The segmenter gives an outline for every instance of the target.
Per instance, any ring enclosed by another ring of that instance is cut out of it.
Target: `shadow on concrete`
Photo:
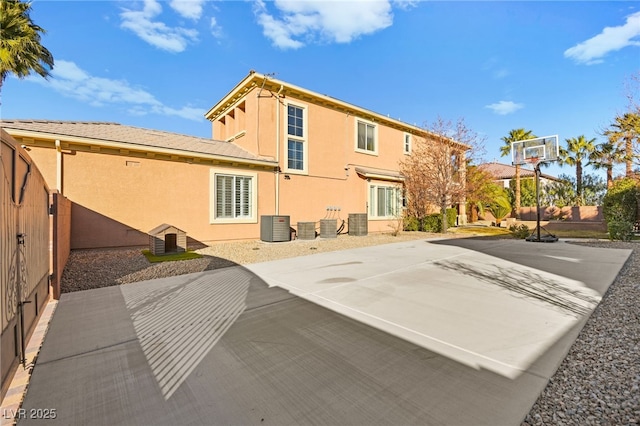
[[[234,269],[225,268],[216,274],[215,285],[211,285],[211,278],[202,274],[186,274],[182,282],[168,285],[164,282],[135,285],[126,285],[121,287],[126,307],[129,312],[138,340],[165,399],[169,399],[175,391],[244,311],[251,275],[242,268]]]
[[[460,247],[500,258],[511,262],[572,279],[583,283],[590,288],[596,290],[602,297],[617,276],[622,266],[632,251],[613,248],[595,247],[590,247],[578,244],[572,244],[562,241],[551,243],[540,243],[514,239],[502,239],[475,237],[437,240],[429,242],[436,245],[446,245]]]
[[[52,424],[390,424],[439,425],[520,424],[581,328],[577,325],[536,359],[530,371],[511,379],[484,369],[473,368],[295,296],[281,288],[270,287],[262,278],[227,260],[214,257],[150,265],[137,249],[127,249],[115,254],[97,250],[78,251],[68,264],[77,267],[88,283],[95,279],[102,288],[92,291],[77,291],[62,296],[34,371],[23,408],[56,407],[58,416]],[[552,287],[538,289],[538,297],[557,300],[562,308],[577,311],[588,302]],[[517,281],[532,278],[481,267],[480,279],[497,281],[506,288],[518,285]],[[118,285],[139,278],[140,272],[177,275],[169,278]],[[132,267],[124,270],[126,256],[133,256]],[[470,265],[460,264],[456,270],[465,275]],[[191,269],[211,272],[186,274],[185,263]],[[21,424],[36,424],[39,419],[24,419]],[[343,258],[334,263],[350,264]]]
[[[586,287],[575,288],[568,287],[566,283],[562,283],[555,279],[531,271],[512,268],[507,268],[494,264],[483,265],[482,269],[475,265],[469,265],[459,261],[438,262],[433,263],[444,269],[467,275],[487,283],[495,285],[521,296],[538,300],[575,315],[578,318],[589,314],[594,307],[599,303],[599,298],[594,296],[593,291],[589,291]]]

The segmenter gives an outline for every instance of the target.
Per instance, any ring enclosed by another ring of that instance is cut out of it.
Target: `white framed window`
[[[287,158],[288,163],[286,167],[290,170],[304,170],[304,142],[293,139],[288,139]]]
[[[356,119],[356,151],[369,154],[377,154],[377,125],[371,122],[360,119]]]
[[[411,152],[411,134],[407,133],[404,133],[403,138],[403,153],[406,154],[410,154]]]
[[[211,223],[255,223],[257,220],[257,173],[234,174],[227,171],[212,169],[210,187],[211,191],[210,210],[210,219]]]
[[[402,202],[402,192],[401,188],[397,186],[381,185],[373,185],[372,183],[369,187],[369,216],[373,218],[386,218],[384,219],[394,218],[401,214]]]
[[[287,128],[286,151],[287,155],[285,169],[287,172],[300,173],[306,173],[308,157],[307,148],[307,108],[302,105],[287,103]]]

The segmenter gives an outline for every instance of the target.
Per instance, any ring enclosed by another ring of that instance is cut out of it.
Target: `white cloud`
[[[62,60],[56,60],[56,67],[51,73],[53,78],[46,80],[39,78],[28,78],[28,80],[50,87],[65,96],[73,98],[97,107],[109,105],[120,105],[127,108],[129,112],[138,115],[144,115],[150,113],[169,116],[176,116],[196,121],[202,120],[205,109],[199,109],[188,106],[180,108],[173,108],[165,105],[148,92],[142,89],[134,87],[124,80],[116,80],[92,76],[80,68],[73,62]]]
[[[202,16],[203,10],[203,5],[206,0],[171,0],[169,4],[172,8],[182,16],[186,18],[192,19],[197,21]]]
[[[417,6],[419,2],[419,0],[392,0],[393,5],[403,10],[408,10]]]
[[[254,9],[258,22],[263,28],[264,35],[271,40],[275,46],[284,49],[296,49],[304,46],[306,42],[318,39],[331,41],[339,43],[348,43],[360,36],[374,33],[391,25],[393,20],[390,1],[376,0],[354,0],[346,2],[340,2],[321,0],[275,0],[273,4],[281,16],[275,18],[267,9],[267,3],[262,0],[256,0]],[[402,2],[408,4],[412,2]]]
[[[499,115],[507,115],[513,113],[518,110],[523,108],[525,106],[520,103],[515,103],[511,101],[499,101],[499,102],[487,105],[484,107],[490,109],[495,113]]]
[[[148,43],[158,48],[172,52],[179,52],[184,51],[189,41],[196,41],[198,34],[196,30],[179,27],[170,27],[162,22],[153,20],[162,12],[162,8],[159,2],[155,0],[144,0],[144,5],[143,9],[138,11],[126,9],[120,14],[122,20],[121,27],[133,31],[135,34]]]
[[[215,38],[221,38],[223,33],[222,30],[221,26],[217,23],[217,21],[215,17],[211,17],[210,23],[210,27],[211,33]]]
[[[628,46],[640,46],[640,40],[636,39],[640,36],[640,11],[628,16],[624,25],[613,27],[605,27],[601,33],[564,51],[564,57],[572,59],[578,63],[590,65],[603,62],[603,57],[610,52],[619,50]]]

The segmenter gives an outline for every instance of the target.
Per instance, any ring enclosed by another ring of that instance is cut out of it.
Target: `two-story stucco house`
[[[212,140],[109,123],[44,121],[40,120],[1,120],[0,126],[27,147],[50,187],[56,189],[72,201],[72,248],[145,245],[147,232],[160,224],[167,223],[185,231],[190,238],[203,243],[240,239],[260,239],[260,220],[263,215],[289,215],[292,228],[299,222],[317,222],[329,214],[340,221],[352,213],[367,213],[369,232],[389,231],[389,223],[402,214],[402,177],[399,172],[401,160],[412,153],[412,144],[425,133],[420,128],[356,106],[252,71],[204,115],[212,122]]]

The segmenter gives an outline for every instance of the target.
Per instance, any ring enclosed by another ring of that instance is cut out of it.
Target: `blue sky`
[[[626,108],[625,81],[640,70],[640,1],[580,2],[535,2],[487,1],[466,2],[301,0],[287,1],[207,1],[203,0],[143,1],[62,1],[34,0],[32,18],[47,31],[41,42],[53,53],[56,64],[49,81],[36,76],[21,80],[9,76],[2,87],[0,113],[5,118],[107,121],[210,138],[212,128],[202,115],[252,70],[276,74],[276,78],[419,126],[440,117],[453,120],[464,118],[467,126],[486,138],[486,160],[510,161],[500,157],[501,138],[514,128],[525,127],[539,136],[558,134],[561,140],[582,135],[603,140],[597,133]],[[573,173],[572,169],[551,167],[545,173]]]

